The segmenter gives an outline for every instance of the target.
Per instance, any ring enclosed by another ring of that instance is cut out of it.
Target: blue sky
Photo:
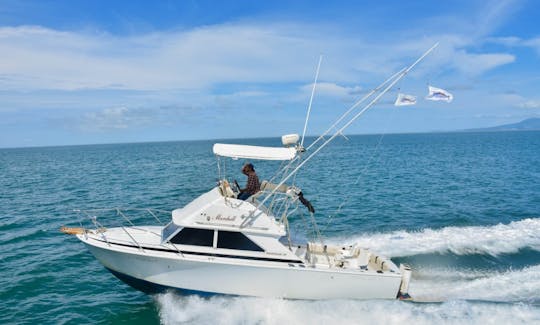
[[[301,133],[319,53],[323,58],[308,134],[319,134],[355,101],[415,58],[437,41],[441,44],[424,62],[382,99],[380,104],[351,126],[345,134],[391,132],[425,132],[475,128],[515,122],[540,115],[540,2],[520,0],[476,1],[410,1],[197,1],[21,1],[1,0],[0,5],[0,147],[6,147],[276,136],[288,133]],[[423,100],[429,84],[449,90],[454,96],[453,103],[436,103]],[[419,96],[418,106],[397,108],[391,105],[399,91]]]

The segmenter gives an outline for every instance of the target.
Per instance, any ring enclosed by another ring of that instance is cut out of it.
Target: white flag
[[[396,106],[404,106],[415,105],[416,103],[416,98],[415,96],[399,93],[397,98],[394,104]]]
[[[438,88],[430,86],[428,86],[429,90],[429,93],[425,100],[439,101],[443,101],[450,102],[453,100],[453,95],[445,90],[443,89]]]

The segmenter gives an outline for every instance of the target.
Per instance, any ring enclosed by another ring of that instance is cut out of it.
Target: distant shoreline
[[[471,131],[478,132],[501,131],[527,131],[527,130],[531,131],[540,130],[540,118],[529,118],[519,122],[484,128],[468,129]]]

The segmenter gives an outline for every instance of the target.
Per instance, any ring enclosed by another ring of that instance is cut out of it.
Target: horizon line
[[[208,141],[231,140],[262,139],[278,139],[282,136],[259,136],[261,137],[238,138],[239,137],[227,138],[187,139],[146,141],[134,142],[130,141],[126,142],[90,143],[72,144],[43,145],[7,147],[0,147],[0,150],[25,149],[57,148],[68,147],[91,146],[123,145],[130,144],[147,144],[158,143],[181,142],[201,142]],[[392,135],[403,135],[426,134],[462,133],[490,133],[501,132],[540,131],[540,129],[503,129],[482,128],[478,129],[446,130],[436,131],[438,130],[411,132],[396,132],[374,133],[361,133],[349,134],[346,136],[369,136]],[[306,135],[306,138],[317,138],[321,135]]]

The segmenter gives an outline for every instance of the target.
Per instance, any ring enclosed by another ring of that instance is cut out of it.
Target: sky
[[[529,0],[407,1],[50,1],[0,0],[0,147],[16,147],[235,138],[269,137],[302,132],[318,61],[322,58],[307,131],[308,136],[320,134],[354,103],[393,74],[411,63],[436,42],[440,45],[347,130],[345,134],[428,132],[469,129],[512,123],[540,115],[540,1]],[[425,101],[428,84],[453,93],[454,99],[451,103]],[[396,107],[392,105],[399,92],[418,96],[416,106]]]

